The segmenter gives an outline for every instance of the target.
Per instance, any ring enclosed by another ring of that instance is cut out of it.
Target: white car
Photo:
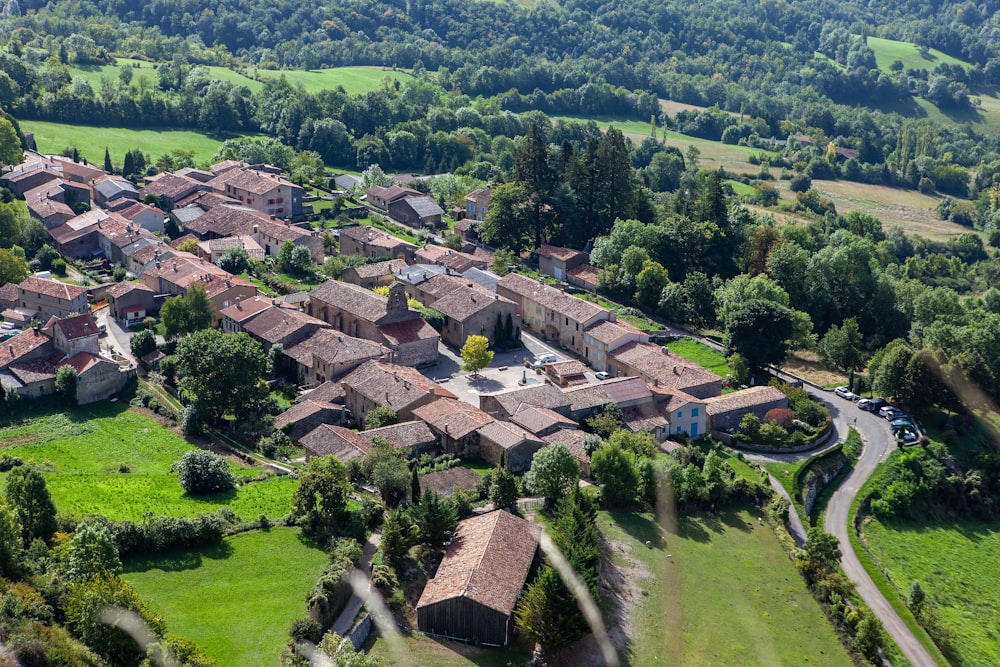
[[[606,380],[609,378],[609,373],[608,373],[604,371],[600,371],[595,374],[596,379],[601,381]]]
[[[850,391],[850,389],[846,386],[842,386],[835,388],[834,393],[842,398],[847,400],[852,401],[858,400],[859,396]]]
[[[542,366],[546,364],[555,363],[557,359],[556,355],[552,354],[543,354],[536,357],[535,362],[535,366]]]

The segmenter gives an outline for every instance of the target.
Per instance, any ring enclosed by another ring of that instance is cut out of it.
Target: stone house
[[[625,322],[617,321],[601,321],[586,327],[584,338],[584,358],[596,371],[608,371],[612,352],[629,343],[637,342],[648,343],[648,334]]]
[[[401,187],[397,185],[388,187],[378,186],[373,186],[367,190],[366,195],[368,203],[384,211],[388,211],[388,207],[390,203],[405,197],[414,196],[423,196],[423,193],[413,189]]]
[[[265,251],[251,234],[231,237],[217,238],[198,242],[198,256],[205,260],[217,265],[224,254],[232,248],[237,248],[246,252],[250,260],[261,261],[265,258]]]
[[[174,209],[178,202],[196,192],[210,190],[209,186],[195,179],[166,172],[147,179],[141,193],[143,199],[151,195],[157,198],[160,206],[166,211],[170,211]]]
[[[105,174],[91,181],[91,197],[96,205],[105,208],[117,200],[126,199],[136,202],[140,200],[139,192],[131,181],[120,176]]]
[[[350,255],[371,258],[378,258],[403,259],[408,263],[413,261],[414,255],[418,248],[415,244],[405,241],[383,231],[369,226],[360,226],[341,228],[339,234],[339,247],[341,255]]]
[[[677,355],[672,354],[666,347],[644,342],[630,342],[616,349],[610,354],[607,370],[611,374],[617,376],[640,376],[651,386],[678,390],[700,399],[720,395],[723,379],[717,375]]]
[[[415,263],[436,264],[442,266],[456,273],[460,274],[472,268],[485,269],[489,264],[489,259],[482,255],[476,255],[462,252],[434,244],[427,244],[413,255]]]
[[[258,211],[244,208],[220,205],[209,209],[203,214],[191,220],[180,222],[181,229],[196,236],[200,240],[206,240],[237,236],[252,236],[267,256],[277,256],[284,241],[308,248],[313,262],[321,265],[326,257],[322,239],[314,232],[273,219]]]
[[[704,401],[708,416],[709,428],[714,431],[731,432],[737,430],[744,415],[751,413],[763,421],[765,414],[773,408],[788,408],[788,399],[780,390],[769,386],[757,386],[726,394],[709,398]]]
[[[392,283],[388,297],[383,297],[361,287],[330,279],[310,292],[307,312],[349,335],[379,343],[393,350],[395,363],[416,367],[437,364],[440,335],[424,321],[419,312],[409,309],[404,286],[399,283]]]
[[[243,301],[254,297],[258,293],[255,285],[241,278],[233,276],[212,264],[186,253],[181,253],[176,256],[146,271],[143,276],[143,282],[157,294],[176,295],[184,295],[193,285],[199,285],[204,289],[216,315],[216,325],[220,325],[222,320],[222,311],[239,300]]]
[[[491,195],[491,187],[477,189],[471,192],[464,198],[465,204],[465,210],[464,217],[468,220],[472,220],[482,222],[485,218]]]
[[[411,227],[425,227],[436,228],[441,226],[444,212],[431,196],[427,195],[410,196],[397,199],[388,203],[387,208],[389,216],[394,220]]]
[[[405,270],[408,265],[401,259],[393,259],[375,263],[345,268],[339,280],[368,289],[380,286],[388,286],[394,281],[396,272]]]
[[[96,355],[100,353],[98,340],[100,333],[96,322],[91,314],[88,312],[84,314],[60,319],[53,317],[44,326],[43,331],[52,338],[54,346],[65,355],[70,357],[79,353],[84,352]]]
[[[165,213],[159,209],[140,202],[136,202],[118,211],[119,215],[146,230],[155,234],[163,233],[165,221]]]
[[[535,251],[538,257],[540,273],[551,276],[559,280],[566,280],[568,272],[574,268],[588,262],[590,256],[585,253],[568,248],[549,245],[543,245]]]
[[[437,436],[425,422],[419,420],[415,420],[363,431],[358,434],[374,444],[376,438],[390,442],[394,448],[402,452],[409,457],[413,457],[436,448],[439,440]]]
[[[316,385],[340,378],[368,360],[391,360],[392,352],[381,344],[366,340],[352,337],[335,330],[326,328],[317,328],[313,332],[283,348],[284,355],[296,361],[298,366],[297,379],[303,385]]]
[[[484,425],[494,421],[492,417],[476,407],[462,401],[445,398],[438,399],[413,409],[413,418],[424,421],[436,433],[440,440],[442,449],[446,453],[452,453],[466,458],[479,456],[479,438],[478,429]]]
[[[513,613],[520,595],[535,562],[541,529],[537,525],[501,510],[465,519],[460,522],[434,577],[428,581],[416,605],[417,627],[424,634],[491,646],[505,646],[512,640],[514,630]]]
[[[143,283],[125,281],[117,284],[108,289],[109,312],[112,317],[122,322],[126,327],[140,323],[150,314],[156,310],[155,297],[153,290]]]
[[[264,169],[259,166],[240,166],[223,171],[206,184],[219,194],[235,199],[245,205],[266,215],[281,218],[291,218],[303,214],[303,188],[282,177],[276,168]]]
[[[363,458],[372,448],[371,444],[357,433],[347,428],[331,424],[321,424],[299,439],[299,443],[304,449],[307,462],[313,458],[332,455],[345,462],[355,459]]]
[[[515,303],[496,294],[485,293],[481,288],[473,288],[463,283],[433,302],[432,307],[443,315],[443,324],[441,335],[443,340],[459,350],[470,335],[480,335],[486,337],[492,348],[504,342],[506,327],[510,327],[511,337],[515,337],[520,328],[520,320],[517,316]],[[498,330],[501,340],[497,340]]]
[[[499,465],[502,454],[506,469],[513,473],[526,472],[530,467],[534,456],[545,444],[541,439],[515,424],[508,422],[494,421],[478,429],[479,445],[478,454],[480,458],[494,465]]]
[[[413,410],[439,398],[457,399],[455,395],[411,368],[381,361],[372,360],[366,362],[342,378],[340,382],[344,390],[344,400],[355,420],[360,426],[364,425],[365,416],[373,409],[380,406],[387,407],[396,413],[400,421],[409,421],[414,419]]]
[[[291,440],[296,443],[304,436],[322,424],[331,424],[345,427],[350,421],[350,415],[345,406],[326,402],[310,400],[306,398],[291,406],[274,419],[274,429],[285,431]]]
[[[18,304],[16,309],[46,321],[52,317],[66,317],[76,313],[89,313],[88,292],[86,288],[68,284],[49,279],[33,277],[28,277],[18,285]]]

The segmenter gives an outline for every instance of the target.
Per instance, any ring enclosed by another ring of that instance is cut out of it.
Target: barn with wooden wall
[[[540,527],[500,509],[461,521],[433,580],[429,580],[416,607],[418,629],[427,634],[486,645],[505,646],[510,640],[514,629],[513,612],[537,553]]]

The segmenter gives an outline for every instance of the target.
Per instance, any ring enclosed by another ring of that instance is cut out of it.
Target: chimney
[[[386,391],[385,395],[385,399],[387,406],[389,402],[389,393],[390,392]]]
[[[446,423],[444,425],[444,430],[446,434],[450,435],[449,425],[450,424]]]
[[[672,368],[674,374],[676,375],[678,374],[678,370],[676,365],[675,364]]]
[[[404,388],[407,390],[411,389],[408,381],[404,381]]]
[[[9,344],[8,346],[9,354],[12,358],[14,355],[14,349],[13,344]]]

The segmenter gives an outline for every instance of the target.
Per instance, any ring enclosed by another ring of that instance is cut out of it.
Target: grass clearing
[[[425,636],[417,633],[411,633],[403,637],[402,644],[404,654],[397,659],[385,639],[380,636],[373,640],[369,649],[369,653],[381,659],[383,664],[389,666],[398,665],[407,667],[421,665],[440,667],[506,667],[511,664],[517,665],[527,663],[531,656],[531,650],[529,646],[517,645],[505,648],[490,648]]]
[[[663,531],[649,514],[599,513],[598,525],[627,586],[634,589],[636,605],[629,622],[629,663],[635,665],[715,664],[724,665],[846,665],[851,661],[821,610],[767,524],[758,524],[759,511],[742,509],[678,518],[676,530]]]
[[[684,337],[665,345],[671,352],[700,366],[724,378],[731,372],[725,358],[722,353],[698,341],[691,338]]]
[[[915,43],[875,37],[867,37],[867,44],[874,52],[877,66],[882,72],[891,73],[890,65],[897,60],[901,61],[905,70],[912,69],[925,69],[930,71],[940,64],[958,65],[966,69],[972,67],[969,63],[953,57],[936,49],[928,49],[926,57],[921,54]]]
[[[208,165],[221,146],[223,140],[196,131],[172,129],[137,129],[114,127],[97,127],[38,121],[20,121],[21,130],[33,132],[38,150],[44,153],[60,153],[64,148],[76,146],[82,158],[99,166],[103,165],[105,148],[110,149],[112,163],[121,165],[125,151],[138,148],[154,160],[176,148],[194,151],[194,162],[199,165]]]
[[[288,637],[288,630],[294,620],[305,616],[307,594],[329,562],[328,556],[321,550],[304,542],[296,529],[275,528],[268,531],[247,533],[227,538],[222,546],[160,555],[125,562],[125,577],[151,606],[163,613],[170,631],[198,643],[221,665],[238,665],[249,667],[274,665]]]
[[[904,601],[911,582],[918,581],[933,604],[942,622],[952,633],[952,649],[947,655],[953,664],[970,665],[1000,664],[1000,618],[995,611],[1000,605],[1000,581],[995,577],[996,563],[1000,561],[1000,524],[960,520],[929,522],[912,522],[894,521],[885,523],[872,519],[865,522],[862,537],[876,566],[884,573],[897,597]]]
[[[406,83],[414,78],[404,71],[371,67],[337,67],[312,70],[256,70],[255,74],[258,79],[283,76],[293,85],[302,85],[307,92],[314,93],[342,86],[348,94],[358,95],[379,89],[387,78],[393,82]]]

